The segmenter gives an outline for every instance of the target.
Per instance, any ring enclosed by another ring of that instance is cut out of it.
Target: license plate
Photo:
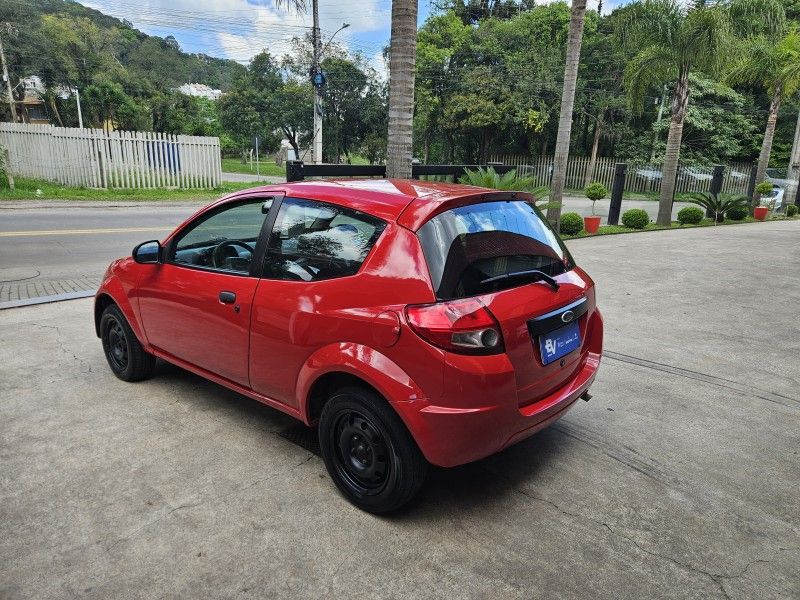
[[[544,365],[548,364],[579,348],[581,343],[579,326],[578,322],[572,322],[560,328],[539,336],[539,343],[542,360]]]

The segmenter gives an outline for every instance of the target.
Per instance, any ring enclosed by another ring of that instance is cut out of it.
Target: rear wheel
[[[368,389],[359,387],[346,387],[334,393],[323,408],[319,423],[320,446],[327,470],[340,491],[357,507],[372,513],[385,513],[399,508],[414,497],[422,486],[428,464],[400,418],[384,399]]]
[[[130,382],[142,380],[151,376],[155,365],[156,358],[144,350],[118,306],[112,304],[103,311],[100,322],[101,338],[105,356],[112,371],[119,379]]]

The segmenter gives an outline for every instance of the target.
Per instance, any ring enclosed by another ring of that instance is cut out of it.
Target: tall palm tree
[[[386,177],[399,178],[411,178],[415,69],[417,26],[417,0],[393,0],[390,49],[389,80],[389,98]]]
[[[784,27],[785,18],[782,6],[778,0],[733,0],[729,2],[707,3],[703,0],[687,5],[678,0],[640,0],[629,6],[618,25],[618,34],[626,47],[636,52],[626,68],[624,81],[627,91],[629,103],[634,113],[640,113],[646,91],[668,80],[674,81],[671,108],[671,119],[664,158],[657,224],[666,226],[670,224],[683,128],[689,101],[689,73],[695,69],[712,73],[718,71],[729,57],[736,35],[750,35],[756,27],[772,32]]]
[[[765,130],[757,167],[756,182],[764,181],[769,161],[779,110],[783,98],[792,96],[800,87],[800,68],[795,67],[800,59],[800,33],[790,32],[777,42],[765,36],[751,38],[744,43],[739,58],[730,69],[726,79],[733,84],[743,83],[762,85],[770,96],[770,103]],[[758,194],[754,194],[752,201],[756,200]]]
[[[558,232],[560,224],[561,208],[569,150],[575,93],[587,0],[573,0],[568,34],[566,58],[559,123],[556,142],[550,200],[546,217]]]

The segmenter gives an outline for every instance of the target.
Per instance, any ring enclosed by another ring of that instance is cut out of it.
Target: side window
[[[232,205],[192,224],[177,239],[169,258],[169,262],[238,273],[249,273],[257,241],[266,216],[262,211],[263,199]]]
[[[293,198],[284,198],[268,243],[264,277],[270,279],[313,281],[355,275],[386,224],[379,219],[356,211],[325,203]]]

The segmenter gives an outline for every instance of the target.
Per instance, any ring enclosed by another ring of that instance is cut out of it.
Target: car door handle
[[[221,302],[227,304],[233,304],[236,300],[236,294],[232,292],[228,291],[221,291],[218,297]]]

